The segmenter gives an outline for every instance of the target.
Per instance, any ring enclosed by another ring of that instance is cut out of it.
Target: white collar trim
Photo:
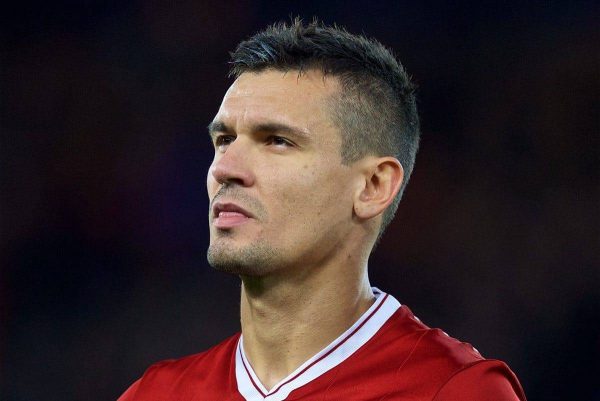
[[[245,354],[243,346],[243,335],[239,338],[236,350],[236,358],[235,365],[238,390],[246,401],[283,401],[293,391],[301,387],[342,363],[373,337],[401,305],[394,297],[373,287],[373,291],[376,298],[375,303],[345,332],[323,349],[304,363],[293,372],[269,390],[264,387],[256,375]]]

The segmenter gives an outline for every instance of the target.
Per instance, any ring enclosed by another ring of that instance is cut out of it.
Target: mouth
[[[253,215],[241,207],[233,203],[227,202],[215,202],[212,208],[212,223],[216,228],[225,229],[235,227],[244,224],[254,217]]]

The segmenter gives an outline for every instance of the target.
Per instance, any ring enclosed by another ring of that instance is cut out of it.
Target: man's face
[[[342,165],[340,156],[341,137],[337,128],[332,124],[326,105],[327,98],[340,90],[336,78],[326,77],[316,71],[308,71],[300,76],[294,71],[286,73],[272,70],[242,74],[228,90],[210,128],[215,151],[214,159],[207,176],[207,185],[210,202],[209,220],[210,230],[209,262],[216,268],[237,274],[259,276],[292,268],[308,268],[327,262],[351,229],[353,212],[353,184],[358,179],[351,167]]]

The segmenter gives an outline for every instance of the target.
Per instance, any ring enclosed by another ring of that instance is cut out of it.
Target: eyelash
[[[267,141],[268,143],[273,144],[278,146],[281,145],[288,147],[294,146],[294,144],[286,138],[278,136],[270,136]],[[276,142],[280,142],[281,143],[276,143]]]
[[[268,137],[266,141],[267,144],[272,144],[278,146],[282,146],[291,147],[295,146],[293,142],[283,137],[274,135]],[[215,146],[217,147],[230,145],[231,143],[235,141],[235,137],[231,135],[220,135],[215,138]]]
[[[236,138],[230,135],[220,135],[215,138],[215,146],[217,147],[231,144],[235,139]]]

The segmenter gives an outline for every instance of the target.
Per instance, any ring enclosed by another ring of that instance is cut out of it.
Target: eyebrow
[[[218,120],[213,120],[208,126],[208,132],[211,137],[213,137],[217,132],[221,132],[229,134],[231,134],[235,131],[229,127],[223,122]]]
[[[276,133],[281,133],[288,134],[303,138],[307,138],[311,135],[308,130],[303,129],[285,124],[276,122],[265,122],[253,125],[249,128],[251,132]],[[219,120],[215,120],[208,125],[208,134],[212,137],[218,132],[229,134],[234,134],[236,130]]]

